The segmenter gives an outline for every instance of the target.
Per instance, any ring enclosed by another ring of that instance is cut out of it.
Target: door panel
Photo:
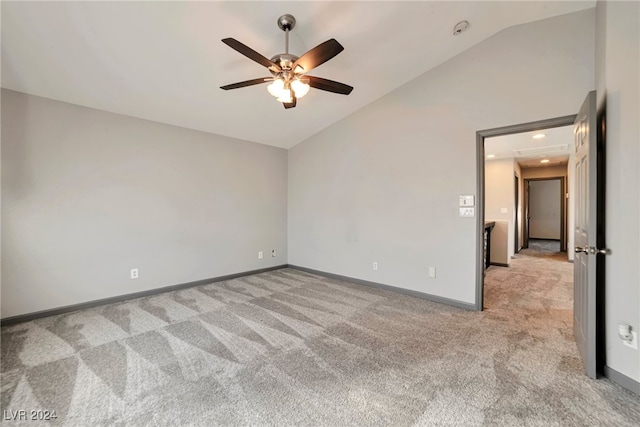
[[[574,264],[574,334],[587,376],[595,379],[597,375],[596,342],[596,268],[595,251],[591,249],[596,247],[597,177],[596,104],[596,94],[593,90],[588,95],[577,116],[574,125],[575,147],[576,206],[575,217],[575,247],[576,254]]]
[[[529,197],[530,202],[529,207],[530,217],[529,228],[529,239],[550,239],[562,241],[562,205],[561,192],[562,178],[551,178],[549,179],[537,179],[530,182],[529,187],[530,188]]]

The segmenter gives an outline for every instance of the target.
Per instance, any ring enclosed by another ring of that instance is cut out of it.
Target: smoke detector
[[[456,36],[463,32],[468,28],[469,24],[469,22],[465,20],[460,22],[455,25],[453,31],[453,35]]]

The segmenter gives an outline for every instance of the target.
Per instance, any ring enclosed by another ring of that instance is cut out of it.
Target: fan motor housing
[[[298,58],[298,56],[291,54],[282,53],[276,55],[271,58],[271,61],[277,64],[284,70],[290,70],[295,62]],[[276,77],[279,73],[272,70],[269,71]]]

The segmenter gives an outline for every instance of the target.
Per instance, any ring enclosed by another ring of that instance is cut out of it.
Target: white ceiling
[[[331,2],[327,1],[269,2],[224,1],[220,2],[2,2],[1,30],[2,42],[2,87],[31,94],[113,112],[270,145],[289,148],[463,51],[507,27],[593,7],[595,1],[402,2]],[[260,85],[229,91],[218,89],[221,85],[270,75],[268,71],[220,42],[225,37],[235,38],[267,57],[284,51],[284,33],[277,27],[276,19],[285,12],[296,16],[297,24],[291,35],[290,52],[300,55],[325,40],[335,38],[346,48],[341,54],[309,73],[355,86],[350,96],[337,95],[313,89],[294,109],[286,110]],[[470,22],[469,30],[458,36],[452,36],[452,27],[462,19]]]
[[[573,126],[561,127],[488,138],[485,139],[485,156],[493,155],[493,158],[486,158],[487,162],[500,159],[515,158],[522,167],[544,167],[562,165],[567,163],[570,154],[574,149],[574,138]],[[532,137],[537,134],[545,134],[544,138],[536,139]],[[546,163],[540,163],[544,159],[550,160]]]

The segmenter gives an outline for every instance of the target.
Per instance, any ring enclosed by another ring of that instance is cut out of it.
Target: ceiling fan
[[[334,39],[327,40],[299,57],[289,53],[289,31],[295,27],[296,21],[292,15],[286,14],[279,17],[277,26],[285,32],[285,53],[278,54],[269,59],[240,42],[232,38],[224,38],[222,42],[247,57],[267,68],[271,73],[273,77],[259,78],[221,86],[223,90],[235,89],[264,83],[272,82],[267,88],[270,94],[276,97],[278,101],[283,103],[285,109],[294,108],[297,103],[297,99],[306,95],[310,87],[334,93],[346,95],[351,93],[353,87],[342,83],[318,77],[306,75],[309,71],[333,58],[344,50],[343,46]]]

